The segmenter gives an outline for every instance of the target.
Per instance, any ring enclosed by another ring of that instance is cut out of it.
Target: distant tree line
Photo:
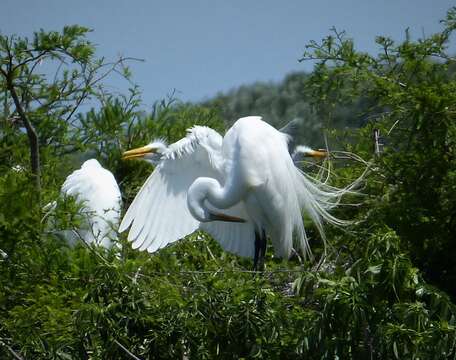
[[[203,103],[204,106],[212,107],[218,110],[222,118],[229,124],[241,117],[251,115],[258,115],[277,128],[281,128],[291,121],[296,119],[298,124],[297,141],[312,146],[320,147],[324,146],[324,136],[325,130],[351,128],[362,126],[368,121],[367,116],[369,107],[375,102],[362,96],[351,102],[335,104],[330,116],[324,116],[315,108],[309,84],[310,74],[303,72],[296,72],[286,76],[284,80],[278,83],[265,83],[259,82],[254,84],[241,86],[226,93],[222,93]]]

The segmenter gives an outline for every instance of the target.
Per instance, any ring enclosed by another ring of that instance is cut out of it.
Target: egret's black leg
[[[267,241],[266,234],[264,230],[263,229],[261,234],[260,249],[259,266],[259,270],[262,271],[264,270],[264,265],[266,250]]]
[[[263,271],[264,269],[264,261],[266,250],[266,235],[264,230],[261,230],[261,234],[256,231],[255,232],[255,245],[254,264],[253,269],[256,271]]]
[[[253,269],[254,271],[258,270],[257,267],[260,254],[260,250],[261,244],[260,246],[261,241],[261,237],[259,233],[256,230],[255,233],[255,245],[254,260]]]

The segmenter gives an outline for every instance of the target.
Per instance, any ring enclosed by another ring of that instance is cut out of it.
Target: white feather
[[[61,190],[62,195],[75,197],[81,205],[80,213],[84,219],[81,229],[63,230],[61,233],[69,243],[74,243],[80,236],[87,244],[94,243],[108,248],[112,246],[112,240],[118,239],[116,230],[120,221],[121,199],[120,191],[116,181],[112,173],[101,166],[98,161],[94,159],[90,159],[83,163],[82,167],[69,175],[63,184]],[[48,204],[47,208],[55,208],[55,202]]]
[[[221,246],[225,250],[243,257],[253,257],[254,253],[254,240],[255,242],[254,226],[251,221],[246,221],[245,223],[239,223],[214,221],[210,222],[200,223],[200,228],[210,234]],[[249,216],[246,211],[244,202],[240,202],[233,207],[223,210],[223,213],[229,215],[238,217],[247,220],[249,220]],[[214,211],[220,212],[221,210],[216,208],[208,203],[208,208]]]
[[[186,137],[171,145],[162,153],[162,160],[146,181],[130,206],[121,223],[119,231],[124,231],[131,226],[128,238],[134,248],[146,249],[152,252],[186,236],[199,228],[199,222],[190,215],[187,206],[187,190],[198,176],[219,176],[206,149],[209,146],[220,149],[222,140],[221,136],[213,130],[206,127],[196,126],[189,130]]]

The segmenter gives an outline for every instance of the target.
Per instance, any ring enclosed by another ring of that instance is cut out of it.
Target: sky
[[[114,61],[119,55],[144,59],[144,62],[130,62],[134,82],[141,87],[143,103],[149,106],[175,92],[175,97],[183,101],[201,101],[244,84],[249,84],[258,81],[279,81],[292,71],[312,71],[312,64],[308,62],[297,62],[309,40],[320,40],[330,34],[331,26],[344,31],[353,39],[358,50],[376,53],[378,49],[375,43],[376,35],[389,36],[397,40],[403,40],[408,27],[413,38],[427,36],[442,29],[439,23],[450,7],[456,5],[453,0],[386,0],[380,1],[358,0],[333,1],[329,0],[284,0],[280,1],[264,0],[168,0],[164,1],[144,0],[40,0],[1,0],[0,32],[5,35],[14,34],[31,37],[35,30],[60,30],[66,25],[79,24],[93,29],[88,39],[97,45],[97,55]],[[129,84],[113,76],[108,83],[113,91],[126,93]]]

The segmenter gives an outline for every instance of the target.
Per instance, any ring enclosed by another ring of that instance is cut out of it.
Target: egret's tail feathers
[[[339,227],[343,227],[352,224],[352,221],[340,219],[329,213],[329,210],[341,204],[342,197],[349,194],[355,195],[359,194],[356,190],[359,186],[363,178],[364,174],[347,186],[343,188],[339,188],[329,185],[311,177],[300,170],[296,168],[296,185],[297,195],[301,209],[303,209],[305,214],[313,221],[321,235],[323,241],[326,247],[326,238],[323,223],[325,222]],[[297,238],[301,249],[303,249],[304,254],[311,254],[308,243],[308,240],[304,229],[295,226],[297,233]]]

